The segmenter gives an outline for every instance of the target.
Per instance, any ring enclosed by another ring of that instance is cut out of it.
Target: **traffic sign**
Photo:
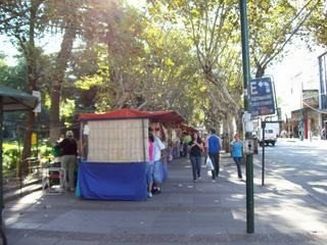
[[[250,99],[251,115],[254,116],[259,116],[266,115],[275,114],[275,108],[274,93],[273,84],[271,78],[267,77],[261,77],[263,78],[251,79],[249,89]]]

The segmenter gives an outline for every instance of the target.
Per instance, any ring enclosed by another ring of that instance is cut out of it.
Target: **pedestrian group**
[[[189,156],[191,164],[193,182],[197,182],[201,179],[202,157],[204,156],[206,167],[210,161],[210,169],[212,182],[216,182],[220,171],[220,153],[222,149],[222,140],[217,134],[214,128],[210,128],[210,134],[205,138],[201,138],[198,132],[193,132],[191,135],[184,131],[179,143],[174,146],[171,144],[164,144],[163,140],[165,137],[163,130],[159,127],[149,127],[148,134],[148,147],[147,151],[149,160],[146,164],[146,176],[148,197],[151,198],[153,194],[161,193],[161,185],[167,177],[167,160],[171,160],[176,157],[185,157]],[[54,147],[54,153],[55,157],[60,155],[60,161],[65,172],[64,188],[68,191],[75,192],[78,148],[73,132],[69,129],[63,139],[61,138]],[[243,145],[239,135],[235,133],[234,140],[230,143],[231,155],[236,165],[238,178],[242,180],[242,174],[241,165],[243,154]]]

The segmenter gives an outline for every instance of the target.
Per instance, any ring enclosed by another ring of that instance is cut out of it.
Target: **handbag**
[[[206,167],[207,169],[212,171],[213,169],[214,171],[214,167],[211,159],[208,155],[206,162]]]

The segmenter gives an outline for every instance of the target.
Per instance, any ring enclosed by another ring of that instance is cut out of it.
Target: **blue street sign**
[[[251,112],[252,116],[259,116],[266,115],[275,114],[275,110],[274,93],[273,84],[270,77],[263,77],[263,78],[253,79],[250,82],[249,90],[250,98],[250,102]]]

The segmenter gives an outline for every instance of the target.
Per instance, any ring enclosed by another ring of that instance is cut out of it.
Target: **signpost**
[[[249,99],[248,87],[250,79],[250,71],[249,50],[248,33],[247,10],[247,0],[240,0],[240,14],[241,30],[242,52],[243,83],[244,89],[244,106],[245,114],[244,112],[245,134],[245,138],[247,141],[247,147],[248,151],[245,155],[246,163],[246,206],[247,228],[247,233],[254,233],[254,208],[253,173],[253,148],[251,142],[252,132],[250,132],[251,128],[251,119],[248,115],[250,110]]]
[[[250,96],[250,104],[252,117],[259,116],[275,114],[275,108],[274,89],[272,81],[270,77],[261,77],[263,78],[252,79],[250,82],[250,90],[249,88]]]
[[[252,116],[261,116],[275,114],[276,110],[275,91],[274,85],[270,77],[261,77],[263,78],[252,79],[250,82],[250,100],[251,112]],[[262,132],[262,187],[264,184],[265,160],[265,133],[266,123],[280,123],[280,121],[265,121],[267,120],[261,122]]]

